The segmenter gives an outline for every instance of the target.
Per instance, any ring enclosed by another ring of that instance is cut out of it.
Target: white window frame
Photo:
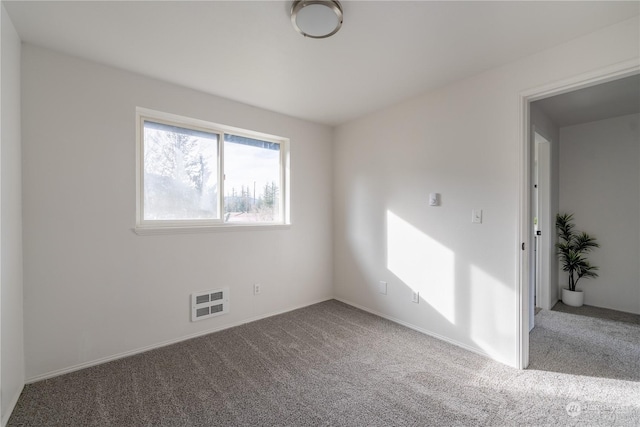
[[[289,139],[281,137],[213,123],[206,121],[140,107],[136,107],[136,224],[134,230],[137,234],[164,234],[259,229],[287,228],[290,224],[289,192],[290,168]],[[144,220],[144,121],[150,121],[218,135],[218,181],[219,185],[218,198],[218,218],[207,220]],[[280,144],[280,168],[279,187],[281,191],[279,202],[280,220],[269,222],[224,222],[224,134],[230,134]]]

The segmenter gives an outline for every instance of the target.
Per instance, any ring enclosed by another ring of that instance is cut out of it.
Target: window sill
[[[168,226],[164,227],[154,226],[137,226],[132,230],[138,235],[161,235],[184,234],[193,234],[238,231],[264,231],[283,230],[291,228],[291,224],[264,224],[260,225],[250,224],[225,224],[223,225],[201,226]]]

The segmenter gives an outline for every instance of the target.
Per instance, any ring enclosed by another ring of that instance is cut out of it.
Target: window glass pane
[[[218,199],[218,135],[145,120],[144,125],[144,220],[184,220],[219,219]]]
[[[276,222],[281,221],[280,203],[281,192],[280,185],[280,144],[266,141],[225,134],[224,148],[225,188],[224,204],[225,214],[224,218],[225,222]]]

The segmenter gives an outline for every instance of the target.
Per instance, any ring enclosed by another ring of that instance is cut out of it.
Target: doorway
[[[521,143],[520,230],[521,254],[518,268],[520,285],[517,290],[518,298],[520,303],[518,337],[518,368],[525,369],[529,363],[529,332],[535,323],[535,307],[550,309],[558,296],[552,297],[553,290],[557,296],[557,284],[550,278],[558,273],[552,262],[555,258],[553,243],[555,232],[554,215],[547,197],[543,193],[550,195],[551,180],[544,182],[549,176],[542,169],[546,167],[538,162],[545,162],[548,149],[557,142],[532,127],[531,106],[533,102],[584,89],[598,86],[640,73],[640,67],[637,63],[627,62],[608,69],[577,77],[559,84],[541,88],[521,94],[522,109],[521,132],[522,138]],[[539,138],[536,142],[536,132]]]

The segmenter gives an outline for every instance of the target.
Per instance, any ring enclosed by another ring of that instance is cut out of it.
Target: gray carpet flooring
[[[561,301],[558,301],[552,308],[553,311],[558,311],[573,314],[610,320],[640,325],[640,315],[638,314],[630,313],[604,308],[586,305],[579,307],[574,307],[566,305]]]
[[[640,426],[640,326],[544,310],[536,318],[537,327],[531,333],[531,367],[522,371],[511,368],[336,301],[330,301],[26,386],[10,419],[8,426],[426,426],[605,425]]]

